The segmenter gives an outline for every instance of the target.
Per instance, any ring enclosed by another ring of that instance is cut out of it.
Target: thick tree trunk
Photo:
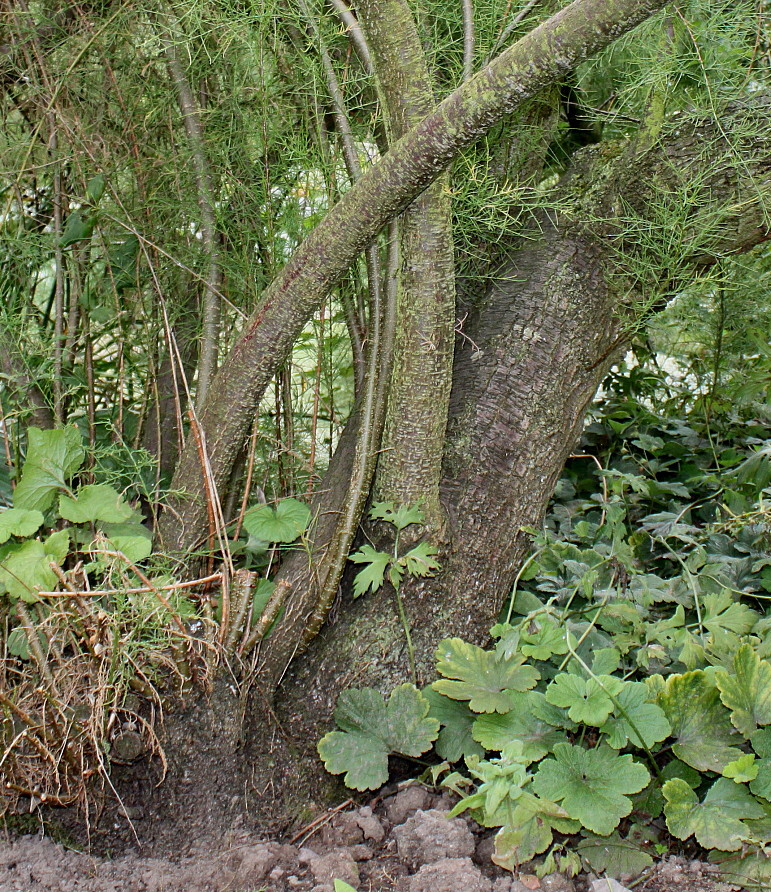
[[[532,96],[665,5],[665,0],[577,0],[533,30],[447,98],[362,177],[311,233],[264,294],[262,303],[216,376],[199,418],[215,486],[225,485],[263,392],[312,312],[361,251],[373,240],[382,227],[407,207],[437,177],[463,148],[467,147]],[[205,532],[207,523],[206,490],[196,446],[190,437],[171,488],[186,494],[173,502],[160,531],[165,548],[185,550]]]

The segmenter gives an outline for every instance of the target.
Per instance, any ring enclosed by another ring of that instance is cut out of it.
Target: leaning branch
[[[213,381],[199,418],[206,433],[215,482],[221,486],[228,478],[236,455],[251,423],[256,405],[310,315],[357,257],[385,225],[408,206],[441,173],[458,154],[531,97],[666,5],[666,0],[577,0],[521,39],[453,93],[374,165],[328,214],[303,243],[264,294],[259,307]],[[186,550],[206,527],[206,508],[196,450],[189,443],[181,458],[171,489],[187,491],[166,515],[161,531],[166,547]]]

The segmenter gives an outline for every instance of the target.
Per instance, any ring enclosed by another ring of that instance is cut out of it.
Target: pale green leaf
[[[0,544],[6,542],[11,536],[28,537],[34,534],[42,524],[44,519],[43,515],[40,511],[21,508],[11,508],[0,513]]]
[[[94,523],[98,521],[103,521],[109,523],[122,523],[130,520],[133,515],[133,511],[120,493],[111,486],[104,484],[83,485],[78,491],[74,499],[62,493],[59,498],[59,513],[64,519],[74,523]]]
[[[546,698],[548,702],[562,708],[567,708],[569,717],[575,722],[601,728],[615,707],[610,695],[615,696],[624,684],[621,680],[607,675],[586,678],[562,672],[546,687]]]
[[[66,220],[60,239],[60,247],[67,247],[81,240],[89,239],[92,235],[96,220],[93,215],[85,214],[79,209],[75,209],[69,215]]]
[[[626,682],[616,696],[614,707],[614,715],[604,724],[602,731],[607,734],[607,743],[616,750],[621,750],[628,744],[635,747],[651,748],[655,744],[667,738],[671,732],[671,727],[662,709],[654,703],[648,702],[650,696],[648,687],[644,683],[636,682]]]
[[[150,533],[142,524],[134,523],[125,523],[121,524],[103,524],[103,532],[107,539],[107,549],[121,552],[132,564],[143,560],[152,553],[152,537]]]
[[[765,811],[744,786],[738,785],[727,778],[719,778],[712,786],[701,804],[696,794],[682,779],[671,779],[664,784],[663,792],[666,802],[664,810],[669,831],[678,838],[684,840],[693,835],[701,846],[710,849],[716,848],[726,851],[735,851],[741,848],[743,840],[750,835],[748,827],[743,823],[744,819],[763,818]]]
[[[598,874],[604,873],[610,877],[618,879],[635,878],[653,864],[653,858],[630,838],[623,839],[617,831],[607,836],[599,836],[587,833],[576,845],[576,850],[590,870]]]
[[[723,770],[723,776],[731,779],[736,783],[748,783],[755,780],[758,774],[759,765],[754,754],[744,754],[738,759],[727,764]]]
[[[534,691],[527,692],[510,692],[511,709],[504,714],[488,714],[479,716],[474,723],[472,732],[474,739],[488,750],[501,751],[513,740],[519,741],[523,747],[523,754],[529,762],[539,761],[558,743],[565,740],[565,733],[539,718],[536,713],[539,702],[544,700],[544,695]]]
[[[328,771],[334,774],[345,773],[344,783],[357,790],[374,789],[386,782],[388,775],[388,756],[392,753],[416,757],[430,749],[439,732],[439,721],[428,716],[429,703],[413,685],[403,684],[395,689],[386,704],[378,691],[369,688],[343,691],[338,699],[335,718],[342,731],[329,732],[318,744],[318,751]]]
[[[719,669],[715,674],[715,680],[720,692],[721,701],[731,712],[731,722],[746,737],[750,736],[759,726],[771,723],[771,664],[759,658],[751,644],[742,644],[733,656],[733,674]]]
[[[677,757],[698,770],[721,773],[725,765],[741,756],[742,752],[738,747],[742,740],[732,726],[728,712],[721,703],[719,691],[708,679],[703,671],[698,670],[679,675],[673,675],[668,678],[658,698],[658,704],[663,710],[672,728],[672,735],[676,740],[672,748]]]
[[[495,850],[491,861],[508,870],[515,871],[519,865],[531,860],[535,855],[545,851],[552,842],[554,830],[563,833],[575,833],[579,828],[578,824],[570,819],[564,809],[555,803],[535,796],[525,790],[515,802],[511,818],[511,823],[503,827],[495,837]]]
[[[348,557],[353,563],[366,565],[356,574],[354,581],[353,597],[356,598],[364,594],[369,590],[375,592],[383,585],[386,570],[391,559],[389,554],[375,550],[371,545],[365,544],[356,552]]]
[[[590,751],[567,743],[560,743],[554,747],[553,756],[542,761],[531,785],[538,795],[562,805],[570,817],[581,822],[585,828],[599,835],[608,835],[617,827],[620,820],[632,811],[632,802],[628,795],[641,791],[651,779],[646,768],[635,761],[631,755],[620,756],[604,745]]]
[[[537,660],[545,661],[554,655],[562,655],[568,653],[567,631],[565,626],[557,623],[550,618],[536,618],[530,625],[527,630],[522,630],[521,635],[519,649],[527,657]]]
[[[541,676],[536,669],[524,663],[524,655],[515,655],[507,659],[496,652],[486,651],[459,638],[443,639],[436,651],[437,671],[446,677],[434,682],[432,688],[454,700],[468,701],[471,709],[477,712],[508,712],[511,706],[506,690],[523,691],[533,688]]]
[[[80,433],[74,424],[66,427],[53,430],[40,430],[34,427],[28,429],[28,450],[22,473],[14,494],[14,507],[42,511],[46,511],[52,504],[57,491],[65,489],[70,478],[80,467],[85,456]]]
[[[4,558],[0,564],[0,582],[12,599],[20,599],[29,603],[39,600],[37,593],[42,590],[53,590],[57,583],[57,576],[50,566],[53,557],[47,553],[43,543],[37,540],[28,540],[14,547]]]
[[[52,533],[43,542],[44,551],[49,558],[59,564],[63,563],[69,553],[70,547],[69,529],[63,529]]]
[[[339,879],[334,879],[334,892],[357,892],[354,888],[347,883]]]
[[[250,535],[257,539],[275,543],[292,543],[306,530],[311,518],[311,512],[307,505],[293,498],[281,500],[274,508],[269,505],[260,505],[252,508],[244,514],[243,526]]]

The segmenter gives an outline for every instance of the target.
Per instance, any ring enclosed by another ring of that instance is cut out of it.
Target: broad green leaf
[[[653,858],[632,840],[622,838],[617,831],[607,836],[599,836],[587,833],[576,845],[576,850],[589,868],[597,874],[604,873],[613,878],[624,879],[636,877],[653,864]]]
[[[567,708],[569,717],[576,723],[601,727],[615,708],[610,695],[615,696],[623,686],[623,682],[619,679],[606,675],[586,678],[562,672],[546,687],[546,698],[548,702],[562,708]]]
[[[727,764],[723,770],[723,776],[731,779],[736,783],[748,783],[755,780],[758,774],[759,765],[754,754],[744,754],[738,759]]]
[[[26,661],[30,659],[29,643],[25,629],[19,626],[10,630],[6,642],[6,650],[12,655]],[[41,647],[41,651],[45,654],[48,648],[48,639],[45,633],[41,630],[37,630],[37,636]]]
[[[441,566],[435,557],[438,553],[437,549],[428,542],[421,542],[404,555],[399,559],[404,565],[406,571],[409,575],[421,577],[425,577],[433,575]]]
[[[43,543],[43,547],[46,554],[51,559],[59,564],[63,563],[69,552],[70,548],[70,537],[68,529],[63,529],[53,533],[46,538]]]
[[[620,756],[605,745],[589,751],[565,742],[554,746],[553,755],[540,763],[539,769],[532,782],[532,787],[537,794],[554,802],[561,803],[570,817],[581,822],[585,828],[602,836],[610,834],[622,819],[632,811],[632,802],[628,795],[641,791],[651,779],[646,768],[635,761],[631,755]]]
[[[537,660],[545,661],[554,655],[562,655],[568,653],[568,646],[566,638],[568,633],[565,626],[557,623],[550,618],[534,619],[526,631],[522,630],[520,642],[520,650],[527,657]]]
[[[94,523],[98,521],[103,521],[109,523],[122,523],[130,520],[133,515],[133,511],[120,493],[111,486],[104,484],[92,484],[83,486],[78,490],[75,499],[63,494],[59,498],[59,513],[64,519],[74,523]]]
[[[634,747],[644,746],[650,748],[655,744],[667,738],[671,732],[671,726],[662,709],[654,703],[648,702],[650,694],[647,685],[639,682],[626,682],[616,696],[616,703],[613,716],[606,722],[602,729],[607,735],[607,743],[616,750],[621,750],[628,744]]]
[[[720,692],[721,701],[731,712],[731,722],[743,736],[748,737],[761,725],[771,724],[771,664],[760,659],[751,644],[742,644],[734,655],[732,674],[720,669],[715,674],[715,680]]]
[[[537,797],[525,790],[517,800],[513,811],[511,824],[503,827],[495,837],[495,852],[492,857],[493,863],[513,872],[519,865],[531,860],[535,855],[545,851],[552,842],[554,830],[561,833],[573,833],[578,831],[579,825],[570,819],[564,809],[553,802]]]
[[[534,711],[540,701],[544,701],[544,695],[534,691],[526,692],[510,692],[511,710],[502,715],[496,714],[481,715],[475,719],[472,732],[474,739],[491,751],[502,751],[513,739],[522,743],[524,755],[529,763],[538,761],[551,751],[556,744],[565,740],[565,733],[537,717]]]
[[[753,733],[751,737],[751,745],[761,760],[757,763],[757,771],[756,776],[749,784],[750,790],[756,795],[771,802],[771,729],[766,728]]]
[[[100,200],[105,190],[106,181],[103,174],[97,174],[88,181],[86,188],[86,193],[89,200],[95,204]]]
[[[102,530],[108,541],[108,547],[120,552],[133,564],[143,560],[152,553],[152,537],[150,533],[142,524],[134,523],[109,524],[105,523]]]
[[[11,536],[28,537],[34,534],[42,524],[44,519],[43,515],[40,511],[21,508],[11,508],[0,513],[0,544],[6,542]]]
[[[435,690],[455,700],[468,701],[472,711],[488,713],[495,712],[504,713],[510,710],[512,704],[505,691],[524,691],[533,688],[541,676],[533,666],[523,665],[525,657],[518,654],[507,659],[494,652],[486,651],[459,638],[443,639],[436,651],[437,671],[446,677],[434,682],[432,686]]]
[[[484,755],[484,749],[472,736],[472,727],[477,716],[471,711],[466,703],[449,699],[428,686],[421,693],[429,701],[430,707],[429,716],[439,721],[442,726],[435,744],[436,751],[441,758],[451,762],[456,762],[465,757]]]
[[[347,883],[339,879],[334,879],[334,892],[358,892],[354,888]]]
[[[667,801],[664,810],[669,831],[678,838],[684,840],[693,835],[704,848],[735,851],[741,848],[743,840],[750,836],[749,828],[743,823],[744,819],[763,818],[765,811],[744,786],[738,785],[727,778],[719,778],[709,790],[703,802],[699,803],[697,795],[685,781],[673,779],[664,783],[663,794]]]
[[[355,575],[353,595],[355,599],[369,591],[376,592],[384,583],[385,573],[391,558],[389,554],[375,550],[371,545],[365,544],[356,552],[348,557],[353,563],[366,565]]]
[[[80,209],[75,209],[69,215],[66,220],[59,243],[61,247],[68,247],[76,242],[91,238],[96,221],[94,215],[83,213]]]
[[[254,586],[252,593],[252,621],[255,622],[260,618],[276,586],[273,581],[265,578],[259,578]]]
[[[311,512],[307,505],[293,498],[281,500],[274,508],[269,505],[261,505],[250,509],[244,515],[243,526],[249,534],[256,538],[275,543],[290,543],[295,541],[306,529],[311,518]]]
[[[746,854],[742,852],[732,855],[727,852],[714,851],[710,853],[709,860],[720,865],[720,879],[724,882],[751,892],[767,892],[771,885],[771,856],[761,851],[754,850]]]
[[[672,728],[672,736],[677,739],[672,748],[677,757],[698,770],[721,773],[725,765],[741,756],[743,752],[737,747],[741,740],[731,724],[729,714],[721,702],[719,691],[708,679],[703,671],[697,670],[680,675],[669,676],[658,698],[658,704],[663,710]]]
[[[439,721],[428,717],[429,703],[413,685],[403,684],[395,689],[386,704],[378,691],[369,688],[343,691],[339,697],[335,715],[338,726],[344,730],[327,733],[318,744],[318,751],[328,771],[334,774],[345,774],[344,781],[347,786],[358,790],[375,789],[385,783],[388,777],[388,755],[394,753],[416,757],[430,749],[439,732]]]
[[[56,586],[57,576],[50,566],[53,557],[46,551],[43,543],[37,540],[28,540],[13,548],[0,563],[0,581],[12,599],[20,599],[29,603],[39,600],[37,593],[42,590],[51,590]]]
[[[370,512],[370,518],[374,520],[382,520],[391,524],[399,531],[400,531],[413,524],[418,524],[422,523],[424,518],[422,510],[415,506],[409,507],[401,504],[397,510],[392,502],[377,502],[372,505]]]
[[[43,431],[36,428],[28,428],[28,450],[20,479],[14,494],[14,507],[42,511],[46,511],[52,504],[57,491],[65,489],[70,478],[80,467],[85,456],[79,431],[73,424],[63,428]]]

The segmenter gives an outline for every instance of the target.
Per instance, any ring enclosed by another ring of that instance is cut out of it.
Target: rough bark
[[[665,5],[665,0],[577,0],[525,36],[452,94],[404,138],[351,189],[314,230],[265,293],[260,306],[213,381],[199,420],[204,431],[215,485],[224,485],[252,420],[255,406],[310,314],[352,262],[387,222],[404,210],[442,171],[463,148],[467,147],[520,104]],[[196,450],[189,439],[171,488],[187,495],[175,501],[163,522],[160,536],[166,548],[185,550],[205,531],[207,519],[203,480]]]
[[[439,502],[440,471],[451,385],[453,336],[455,317],[455,283],[449,176],[444,174],[409,206],[399,219],[401,246],[401,264],[397,302],[397,326],[382,447],[378,466],[374,499],[402,505],[421,505],[427,525],[437,530],[444,523]],[[412,13],[404,0],[359,0],[358,9],[374,61],[381,101],[385,109],[390,133],[398,140],[430,113],[435,104],[428,67]]]
[[[662,227],[660,246],[628,240],[619,253],[622,228],[619,207],[652,223],[661,209],[661,193],[679,197],[683,239],[679,268],[658,268],[662,287],[727,253],[745,251],[769,237],[766,207],[771,194],[771,129],[768,124],[768,99],[760,99],[750,108],[743,105],[721,120],[676,123],[657,148],[638,154],[633,144],[587,150],[560,190],[564,210],[557,219],[539,218],[537,232],[509,254],[474,312],[456,352],[450,422],[443,472],[442,501],[450,519],[451,544],[443,557],[444,573],[406,589],[406,604],[422,680],[432,677],[434,648],[443,635],[456,635],[483,644],[529,545],[521,527],[539,524],[560,471],[578,435],[586,407],[629,332],[647,310],[634,287],[652,285],[636,278],[636,258],[645,251],[649,267],[667,254],[670,231]],[[329,626],[289,671],[281,689],[281,715],[308,730],[308,721],[330,713],[337,692],[354,678],[356,686],[371,684],[384,690],[408,676],[404,638],[389,591],[354,601],[344,597],[336,624]]]

